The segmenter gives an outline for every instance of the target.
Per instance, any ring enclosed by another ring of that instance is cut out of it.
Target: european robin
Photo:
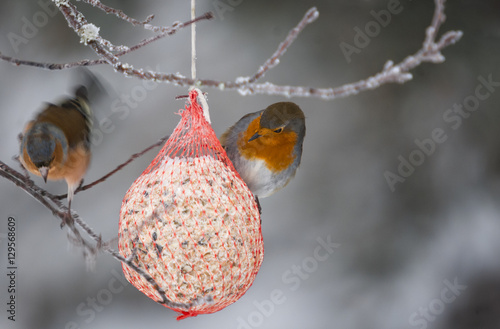
[[[91,159],[90,142],[90,135],[92,127],[92,115],[89,105],[87,87],[79,86],[75,90],[73,99],[65,99],[56,105],[49,103],[25,126],[20,145],[20,161],[27,170],[34,174],[42,177],[44,181],[65,179],[68,186],[68,208],[69,215],[74,192],[81,182],[87,170]]]
[[[301,161],[302,147],[305,134],[305,118],[303,112],[294,102],[279,102],[269,105],[266,109],[245,115],[222,135],[220,140],[234,166],[253,194],[257,197],[266,197],[276,192],[288,184],[294,176]]]

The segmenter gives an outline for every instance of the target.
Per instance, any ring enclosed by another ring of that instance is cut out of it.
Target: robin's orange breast
[[[241,155],[248,160],[259,159],[264,160],[268,169],[274,172],[278,172],[286,169],[292,164],[295,159],[293,153],[294,147],[297,141],[297,134],[292,131],[284,131],[280,133],[276,133],[269,129],[260,129],[260,116],[251,121],[246,130],[238,135],[238,148]],[[264,132],[261,137],[260,137],[249,142],[247,141],[259,130]]]

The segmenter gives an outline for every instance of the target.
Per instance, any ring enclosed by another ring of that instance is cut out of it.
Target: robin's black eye
[[[276,129],[273,131],[276,133],[281,133],[283,131],[283,127],[281,127]]]

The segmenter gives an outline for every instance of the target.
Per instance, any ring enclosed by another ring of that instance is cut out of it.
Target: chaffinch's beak
[[[47,167],[42,167],[38,168],[40,173],[40,174],[44,180],[45,184],[47,182],[47,178],[49,170],[49,168]]]

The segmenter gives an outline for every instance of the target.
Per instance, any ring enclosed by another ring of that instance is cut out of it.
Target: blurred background
[[[392,84],[348,98],[325,101],[318,99],[292,98],[307,114],[307,131],[302,162],[295,179],[282,191],[261,201],[266,256],[254,284],[240,300],[219,312],[176,322],[174,312],[152,301],[124,280],[120,264],[106,254],[98,255],[95,271],[88,271],[79,249],[70,247],[66,235],[49,211],[9,181],[0,178],[0,272],[1,328],[210,328],[312,328],[379,329],[426,328],[483,329],[500,328],[500,159],[499,101],[500,1],[453,0],[446,5],[447,21],[440,31],[463,30],[462,41],[442,51],[447,60],[441,64],[424,64],[411,72],[415,78],[404,85]],[[214,11],[216,20],[198,23],[198,77],[225,81],[254,74],[311,6],[318,7],[320,18],[305,29],[277,66],[261,80],[278,84],[328,87],[353,82],[377,73],[388,59],[398,62],[419,49],[435,8],[433,1],[399,0],[398,11],[359,51],[346,57],[340,46],[343,42],[355,47],[356,29],[376,20],[374,14],[395,4],[394,0],[286,1],[211,0],[198,2],[197,12]],[[173,98],[188,89],[166,84],[154,84],[123,76],[103,65],[89,68],[104,80],[110,95],[96,105],[92,163],[85,179],[89,183],[173,130],[180,117],[174,113],[185,104]],[[0,52],[9,56],[45,62],[62,63],[97,57],[83,44],[48,0],[28,1],[0,1]],[[0,159],[18,169],[12,158],[18,151],[17,135],[45,101],[55,102],[79,81],[74,70],[50,71],[0,62]],[[100,185],[76,195],[73,206],[85,221],[107,240],[117,236],[119,211],[125,191],[156,155],[158,149],[145,155]],[[190,75],[190,29],[186,29],[123,58],[127,63],[157,71]],[[243,97],[236,92],[207,89],[214,130],[219,134],[245,114],[261,109],[283,97],[260,95]],[[104,2],[140,20],[154,13],[156,26],[189,19],[189,1],[141,1],[109,0]],[[87,19],[101,27],[100,34],[116,44],[132,45],[153,34],[78,2]],[[17,310],[15,323],[7,319],[7,217],[16,218],[17,240]],[[66,193],[65,182],[46,183],[35,176],[34,181],[52,193]],[[412,161],[413,173],[400,175],[406,161]],[[441,135],[440,142],[430,142],[437,130]],[[429,145],[425,155],[417,144]],[[338,245],[324,249],[330,242]]]

